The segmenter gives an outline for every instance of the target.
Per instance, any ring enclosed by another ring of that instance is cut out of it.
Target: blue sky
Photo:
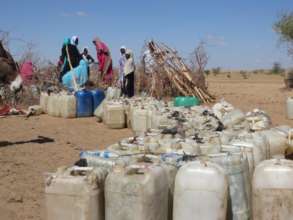
[[[119,46],[124,45],[134,50],[137,59],[139,57],[145,40],[152,39],[162,41],[177,49],[184,57],[188,57],[200,40],[205,40],[208,44],[207,50],[210,58],[209,67],[219,66],[226,69],[239,69],[268,68],[276,61],[287,67],[293,66],[293,58],[288,57],[285,47],[278,44],[278,36],[272,29],[272,25],[282,12],[293,11],[293,0],[152,0],[143,1],[127,0],[121,1],[107,0],[103,1],[89,0],[0,0],[1,5],[0,24],[0,29],[10,31],[13,39],[20,38],[30,42],[34,42],[40,55],[55,62],[58,58],[64,36],[80,35],[80,47],[89,46],[93,56],[95,51],[91,42],[94,36],[98,36],[108,44],[111,50],[116,65],[119,55]],[[17,56],[24,47],[23,43],[17,40],[12,40],[10,46],[13,54]]]

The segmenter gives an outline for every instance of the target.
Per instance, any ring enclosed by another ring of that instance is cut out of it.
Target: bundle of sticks
[[[177,90],[179,94],[186,96],[193,96],[198,98],[204,103],[212,103],[215,99],[207,90],[207,88],[196,84],[192,77],[192,72],[189,68],[184,62],[181,57],[179,57],[176,50],[170,48],[166,45],[162,43],[159,43],[152,41],[146,45],[149,52],[152,58],[152,63],[154,71],[155,73],[151,75],[155,79],[158,72],[163,73],[169,81],[172,87]],[[154,87],[152,87],[152,89],[157,89]],[[156,79],[152,81],[160,80]]]

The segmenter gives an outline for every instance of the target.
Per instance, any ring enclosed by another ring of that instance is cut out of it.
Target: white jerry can
[[[161,167],[153,164],[137,163],[139,164],[134,164],[122,169],[115,169],[110,173],[106,179],[105,188],[106,214],[106,220],[120,220],[124,219],[131,220],[167,220],[168,216],[168,185],[166,171]]]
[[[46,179],[45,192],[46,216],[46,220],[104,220],[104,190],[103,192],[104,181],[107,174],[105,170],[100,168],[100,169],[88,167],[71,167],[53,174]]]
[[[293,161],[281,159],[274,159],[270,160],[264,161],[256,167],[253,179],[253,220],[288,220],[293,218]]]
[[[49,96],[47,93],[43,92],[41,92],[40,99],[40,105],[42,108],[44,113],[47,113],[48,104]]]
[[[75,118],[76,116],[76,99],[74,95],[72,95],[62,94],[59,99],[60,111],[60,116],[63,118]]]
[[[243,151],[245,153],[248,160],[250,177],[252,178],[253,173],[256,166],[262,161],[268,158],[269,152],[269,146],[265,138],[266,137],[261,134],[246,134],[246,135],[238,137],[238,138],[231,141],[230,144],[237,147]]]
[[[228,188],[228,180],[223,168],[216,164],[211,162],[199,161],[191,162],[181,167],[177,173],[175,183],[173,215],[173,220],[185,220],[189,219],[212,220],[225,220],[227,212]]]
[[[221,166],[225,171],[228,177],[229,191],[229,196],[228,215],[228,219],[239,220],[246,220],[251,219],[252,215],[251,204],[251,179],[249,175],[249,170],[247,158],[243,152],[230,152],[226,153],[222,153],[209,155],[209,159],[214,162]]]
[[[232,126],[237,124],[244,120],[245,119],[245,115],[244,114],[241,110],[237,109],[235,109],[225,114],[222,121],[223,125],[227,128],[232,127]]]
[[[140,135],[147,131],[149,127],[149,114],[147,109],[139,107],[135,107],[132,111],[132,122],[131,126],[133,131],[135,135]]]
[[[286,149],[288,146],[288,133],[285,132],[277,127],[267,130],[259,132],[264,135],[266,137],[270,147],[269,148],[270,155],[269,159],[270,158],[275,155],[277,155],[284,154]]]
[[[286,108],[287,106],[287,118],[289,119],[293,119],[293,97],[288,97],[287,100],[286,104],[287,104]]]
[[[105,103],[104,107],[103,120],[106,125],[110,128],[114,129],[118,129],[125,128],[126,122],[125,111],[124,106],[122,102],[117,102],[109,101]]]
[[[56,117],[60,117],[61,116],[60,107],[61,107],[60,104],[59,100],[61,96],[58,94],[52,94],[49,96],[48,103],[48,115]]]

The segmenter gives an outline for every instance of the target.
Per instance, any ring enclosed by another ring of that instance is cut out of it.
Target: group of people
[[[128,49],[124,46],[123,45],[120,49],[120,52],[121,56],[119,60],[119,78],[118,83],[122,91],[122,94],[128,97],[130,97],[134,96],[134,85],[135,83],[134,79],[135,67],[136,69],[135,64],[133,56],[133,52],[129,49]]]
[[[76,85],[82,86],[89,80],[90,72],[89,64],[90,64],[95,62],[94,58],[90,55],[87,47],[83,48],[83,52],[81,54],[78,49],[79,39],[77,36],[73,36],[73,37],[65,39],[62,47],[60,59],[58,64],[61,69],[60,71],[59,80],[63,85],[70,89],[76,88]],[[134,96],[134,80],[135,64],[132,51],[123,46],[120,49],[121,56],[119,62],[119,78],[117,83],[120,87],[124,96],[130,97]],[[114,77],[113,68],[113,64],[110,51],[107,45],[98,38],[96,37],[92,42],[95,47],[97,52],[98,70],[101,78],[104,83],[109,86],[113,83]]]

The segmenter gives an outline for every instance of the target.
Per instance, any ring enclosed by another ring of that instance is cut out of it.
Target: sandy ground
[[[27,220],[31,219],[38,220],[44,219],[44,192],[44,174],[47,172],[53,172],[60,166],[73,164],[78,158],[80,151],[93,149],[102,148],[121,139],[123,137],[131,136],[131,131],[127,129],[119,130],[112,130],[108,129],[102,124],[96,123],[95,118],[77,119],[67,119],[54,118],[44,115],[40,117],[32,117],[27,120],[19,117],[0,118],[0,220],[10,220],[14,219]],[[247,80],[243,80],[239,75],[228,79],[223,76],[211,77],[208,80],[210,91],[219,98],[224,98],[236,106],[246,111],[250,110],[257,107],[266,111],[270,114],[274,125],[285,124],[293,125],[293,121],[286,120],[285,113],[285,102],[287,96],[293,93],[282,90],[283,84],[281,77],[273,76],[252,76]],[[53,142],[45,143],[41,144],[32,142],[32,140],[38,138],[38,136],[42,136],[53,139]]]

